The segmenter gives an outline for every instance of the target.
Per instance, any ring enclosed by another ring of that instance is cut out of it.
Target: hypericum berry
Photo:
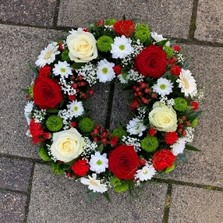
[[[87,82],[85,81],[81,81],[79,84],[79,86],[83,87],[87,85]]]
[[[136,87],[135,90],[136,92],[140,92],[142,90],[138,87]]]
[[[185,122],[186,126],[190,126],[192,124],[188,121]]]
[[[157,132],[158,131],[154,128],[150,128],[148,131],[148,135],[151,136],[155,136]]]
[[[144,91],[146,94],[150,93],[152,91],[148,88],[145,88]]]
[[[82,81],[83,79],[83,77],[82,76],[78,76],[77,79],[78,81]]]
[[[99,133],[99,129],[96,128],[91,132],[95,135],[97,135]]]
[[[102,132],[101,134],[101,138],[106,138],[108,135],[108,133],[106,132]]]
[[[151,98],[155,99],[156,97],[157,99],[157,95],[154,93],[152,93],[151,96]]]
[[[184,129],[181,134],[183,135],[181,136],[186,136],[186,131]]]
[[[145,82],[141,82],[140,85],[141,88],[146,88],[148,86]]]
[[[143,104],[148,104],[149,102],[150,101],[146,98],[143,98],[141,99]]]
[[[140,158],[140,164],[141,168],[143,166],[145,166],[146,162],[146,160],[142,158],[141,160]]]
[[[78,88],[78,84],[77,83],[73,83],[72,86],[75,90],[76,89]]]
[[[188,118],[184,115],[185,116],[181,116],[181,120],[186,121],[187,119]]]
[[[77,125],[77,122],[73,121],[72,123],[71,121],[71,125],[74,129]]]
[[[98,137],[94,137],[93,140],[94,142],[98,142],[99,141]]]
[[[191,105],[193,110],[198,110],[199,104],[198,102],[194,101],[193,101],[189,104]]]
[[[94,94],[94,90],[90,89],[88,90],[88,94],[92,96]]]
[[[75,100],[76,100],[76,95],[68,95],[68,99],[72,101]]]
[[[173,47],[172,47],[175,52],[180,52],[181,48],[179,45],[173,45]]]
[[[133,110],[134,110],[139,107],[140,104],[138,100],[137,99],[133,99],[133,100],[130,105],[130,109]]]
[[[102,144],[105,145],[109,142],[108,141],[106,138],[102,138],[101,141]]]

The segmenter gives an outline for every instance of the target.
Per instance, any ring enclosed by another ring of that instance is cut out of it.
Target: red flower
[[[113,136],[110,140],[111,147],[112,146],[116,146],[118,142],[118,137],[117,136]]]
[[[173,65],[170,70],[173,75],[178,76],[179,76],[181,71],[181,67],[177,65]]]
[[[49,76],[51,72],[51,67],[48,65],[43,66],[45,67],[40,68],[39,73],[39,77],[49,77]]]
[[[32,137],[32,140],[33,144],[37,144],[44,141],[48,138],[48,135],[44,133],[44,131],[41,124],[39,123],[37,123],[33,120],[31,120],[29,127],[30,133]]]
[[[162,149],[158,151],[153,155],[152,160],[152,162],[154,167],[157,171],[161,171],[167,168],[172,166],[173,165],[176,158],[170,150],[166,149]]]
[[[79,160],[75,162],[71,167],[71,168],[75,175],[80,176],[81,176],[81,177],[86,175],[90,168],[90,167],[86,160]]]
[[[133,99],[133,100],[130,105],[130,109],[133,110],[134,110],[139,107],[140,104],[138,100],[137,99]]]
[[[119,65],[115,65],[113,68],[114,72],[118,75],[122,73],[122,67]]]
[[[152,45],[142,50],[137,56],[135,60],[135,67],[137,71],[146,77],[150,77],[157,78],[161,77],[165,72],[166,70],[166,54],[160,47]]]
[[[133,146],[121,145],[120,145],[114,149],[110,154],[109,159],[109,169],[117,178],[122,179],[127,179],[125,180],[133,179],[134,176],[139,165],[139,158],[136,152],[135,151]]]
[[[77,100],[76,99],[76,95],[68,95],[68,99],[71,101]]]
[[[165,138],[165,143],[170,145],[174,144],[177,140],[178,138],[178,134],[175,132],[167,132],[165,135],[164,140]]]
[[[175,52],[179,52],[181,49],[182,48],[178,45],[173,45],[173,47],[172,47]]]
[[[61,102],[62,98],[61,88],[60,88],[59,84],[52,80],[53,79],[45,78],[40,78],[40,77],[35,80],[33,91],[34,95],[34,103],[40,107],[42,109],[54,108]]]
[[[198,110],[199,106],[199,103],[195,101],[192,101],[190,105],[191,105],[193,110]]]
[[[135,30],[135,25],[133,21],[131,20],[121,20],[123,21],[118,21],[113,25],[115,26],[113,26],[116,33],[120,35],[124,35],[124,36],[128,37],[132,36]]]
[[[154,128],[150,128],[148,131],[148,135],[153,136],[155,136],[157,132],[158,131]]]
[[[104,20],[99,20],[96,24],[97,27],[105,25],[104,24]]]
[[[176,63],[177,62],[177,58],[175,57],[173,57],[167,60],[167,64],[172,65]]]

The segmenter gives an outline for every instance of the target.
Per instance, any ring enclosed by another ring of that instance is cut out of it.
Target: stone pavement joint
[[[166,196],[164,207],[164,213],[162,223],[168,223],[169,215],[170,206],[171,200],[172,188],[172,184],[168,184],[168,186]]]
[[[194,36],[196,28],[197,11],[198,3],[198,1],[200,0],[193,0],[193,4],[192,13],[190,24],[189,33],[189,39],[194,39]]]

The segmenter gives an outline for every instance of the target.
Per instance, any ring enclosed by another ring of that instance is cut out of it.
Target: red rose
[[[90,168],[90,167],[86,160],[79,160],[75,162],[71,167],[71,168],[75,175],[80,176],[81,176],[81,177],[86,175]]]
[[[40,78],[40,77],[35,80],[33,91],[34,97],[34,103],[40,107],[42,109],[54,108],[61,102],[62,98],[62,93],[59,84],[51,79],[47,78]]]
[[[152,162],[154,167],[157,171],[161,171],[167,168],[172,166],[174,163],[176,157],[173,154],[170,150],[166,149],[162,149],[158,151],[153,155],[152,160]]]
[[[178,76],[179,76],[181,71],[181,67],[177,65],[173,65],[170,70],[173,75]]]
[[[114,72],[118,75],[122,73],[122,67],[119,65],[115,65],[113,68]]]
[[[115,26],[113,26],[116,33],[120,35],[124,35],[124,36],[128,37],[132,36],[135,30],[135,25],[133,21],[131,20],[121,20],[123,21],[118,21],[113,25]]]
[[[160,47],[152,45],[144,49],[136,56],[135,63],[135,67],[137,71],[146,77],[150,77],[157,78],[161,77],[165,72],[166,70],[166,54]]]
[[[138,100],[137,99],[133,99],[133,100],[130,105],[130,109],[133,110],[134,110],[139,107],[140,104]]]
[[[165,143],[170,145],[174,144],[177,140],[178,138],[178,134],[175,132],[167,132],[165,135],[164,140],[165,138]]]
[[[49,77],[49,76],[51,72],[51,67],[48,65],[43,66],[45,67],[40,68],[39,73],[39,77]]]
[[[120,145],[114,149],[110,154],[109,159],[109,169],[117,178],[122,179],[127,179],[125,180],[133,179],[133,178],[140,163],[139,162],[139,158],[136,152],[135,151],[133,146],[121,145]]]
[[[193,101],[189,104],[191,105],[193,110],[198,110],[199,104],[198,102],[194,101]]]

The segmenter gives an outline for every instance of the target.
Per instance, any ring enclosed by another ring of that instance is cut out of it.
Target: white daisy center
[[[61,73],[65,73],[66,72],[66,68],[62,68],[60,69]]]
[[[149,171],[145,169],[144,171],[143,169],[143,174],[147,174],[148,172]]]
[[[165,84],[161,84],[160,87],[160,89],[165,90],[166,89],[166,85]]]
[[[51,51],[47,51],[45,55],[44,54],[44,59],[46,59],[46,60],[50,58],[53,52]]]
[[[98,165],[102,165],[104,163],[100,160],[99,160],[95,163]]]
[[[78,111],[79,107],[78,109],[78,106],[73,106],[73,111]]]
[[[94,186],[98,186],[98,184],[94,179],[90,179],[89,182],[90,185]]]
[[[182,83],[183,87],[184,85],[184,89],[189,89],[190,86],[187,78],[184,77],[181,79]]]
[[[102,70],[103,75],[104,74],[107,74],[108,72],[108,68],[104,67]]]
[[[120,51],[121,50],[125,50],[125,44],[124,46],[123,44],[119,46]]]

